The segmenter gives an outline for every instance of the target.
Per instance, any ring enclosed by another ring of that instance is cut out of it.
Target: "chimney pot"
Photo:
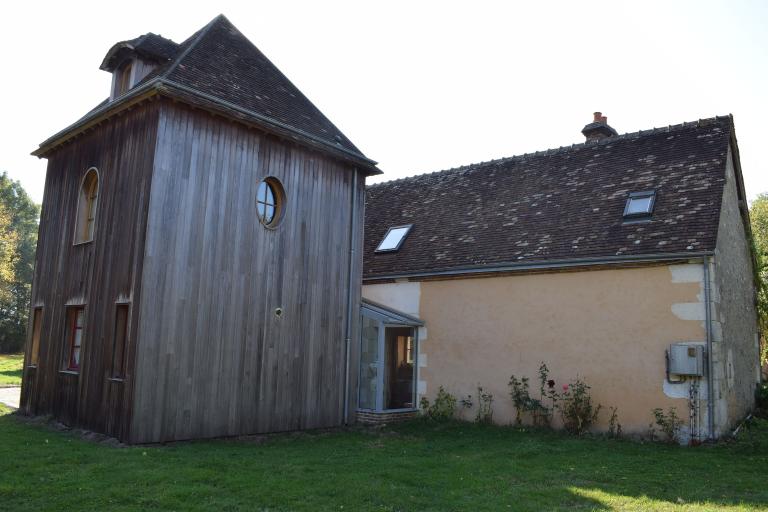
[[[593,112],[593,122],[587,125],[582,129],[582,133],[586,138],[587,143],[618,135],[615,129],[614,129],[607,124],[608,118],[600,112]]]

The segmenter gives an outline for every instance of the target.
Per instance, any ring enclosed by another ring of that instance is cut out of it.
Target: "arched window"
[[[260,222],[266,227],[271,228],[276,227],[280,220],[283,210],[283,205],[285,198],[285,194],[281,184],[277,179],[270,177],[262,181],[259,186],[257,193],[257,212]]]
[[[87,172],[81,184],[78,203],[75,243],[81,243],[93,240],[98,199],[99,185],[98,171],[94,168],[90,168]]]

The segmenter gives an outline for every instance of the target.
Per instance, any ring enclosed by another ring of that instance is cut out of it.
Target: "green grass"
[[[745,433],[746,440],[724,445],[693,448],[597,439],[575,439],[556,433],[522,432],[512,428],[458,424],[432,425],[416,422],[381,431],[363,430],[271,436],[259,442],[221,440],[146,447],[118,448],[92,442],[5,414],[0,417],[0,510],[126,510],[399,511],[426,510],[443,511],[564,510],[768,510],[768,421],[758,420]]]
[[[23,364],[24,354],[0,354],[0,387],[21,386]]]

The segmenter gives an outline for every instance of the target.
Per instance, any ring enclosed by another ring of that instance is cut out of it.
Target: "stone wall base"
[[[417,411],[412,411],[381,412],[363,411],[357,411],[357,421],[362,424],[382,424],[399,422],[408,420],[416,417]]]

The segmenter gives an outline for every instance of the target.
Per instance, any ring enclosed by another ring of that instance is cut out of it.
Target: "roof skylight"
[[[643,192],[634,192],[630,193],[625,206],[624,215],[625,218],[647,217],[651,215],[655,201],[655,191],[647,191]]]
[[[410,230],[413,225],[406,225],[402,226],[390,227],[384,238],[378,246],[375,252],[391,252],[396,251],[399,249]]]

